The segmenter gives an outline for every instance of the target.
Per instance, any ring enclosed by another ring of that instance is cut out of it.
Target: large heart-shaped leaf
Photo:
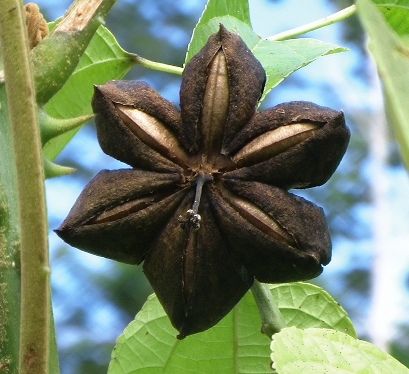
[[[169,320],[155,296],[150,296],[141,310],[119,338],[113,352],[109,370],[109,374],[152,373],[231,373],[270,373],[269,339],[260,332],[261,322],[258,310],[252,296],[249,292],[228,315],[214,327],[202,333],[190,336],[182,341],[176,339],[177,332],[170,324]],[[271,286],[271,292],[279,307],[287,324],[291,326],[303,327],[331,327],[355,336],[354,328],[346,313],[333,298],[319,287],[306,283],[292,283]]]

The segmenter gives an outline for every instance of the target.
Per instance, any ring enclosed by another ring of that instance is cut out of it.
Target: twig
[[[356,11],[356,5],[352,5],[344,9],[331,15],[310,23],[279,33],[267,38],[268,40],[272,41],[276,41],[289,39],[294,37],[317,29],[330,25],[343,20],[353,15]]]

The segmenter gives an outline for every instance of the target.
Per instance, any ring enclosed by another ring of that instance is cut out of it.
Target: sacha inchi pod
[[[85,251],[126,263],[143,264],[144,271],[173,325],[179,332],[179,338],[208,329],[228,313],[251,286],[254,280],[272,283],[305,280],[318,276],[331,257],[331,242],[322,208],[287,191],[291,188],[306,188],[324,184],[335,170],[346,149],[350,135],[341,112],[306,102],[288,102],[257,113],[256,108],[264,87],[265,71],[238,35],[221,26],[219,32],[211,36],[202,50],[187,64],[183,74],[180,95],[180,111],[146,84],[138,81],[112,81],[96,87],[93,101],[99,142],[104,152],[128,164],[132,168],[113,171],[103,170],[86,186],[57,233],[66,242]]]

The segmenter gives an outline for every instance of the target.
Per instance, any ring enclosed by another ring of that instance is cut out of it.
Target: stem
[[[208,175],[200,172],[196,182],[196,188],[194,202],[192,208],[194,214],[198,213],[200,203],[202,192],[203,187],[205,183],[212,180],[213,179],[211,175]]]
[[[183,71],[183,68],[176,66],[157,62],[146,59],[136,54],[130,54],[133,58],[135,63],[152,70],[160,71],[172,74],[178,75],[182,75]]]
[[[24,16],[22,5],[19,0],[0,0],[0,28],[1,42],[4,61],[5,83],[7,94],[16,162],[17,182],[21,239],[20,243],[21,263],[21,308],[20,331],[20,374],[28,374],[47,373],[49,356],[50,302],[47,227],[47,220],[44,193],[44,180],[41,151],[41,144],[37,118],[37,111],[34,86],[30,63]]]
[[[273,41],[286,40],[305,33],[324,27],[341,21],[348,18],[354,14],[357,10],[356,5],[352,5],[344,9],[331,15],[310,23],[279,33],[267,38],[268,40]]]
[[[201,216],[198,214],[203,187],[206,182],[213,180],[213,176],[200,172],[197,178],[196,183],[196,188],[194,200],[193,204],[191,209],[187,210],[186,214],[187,218],[185,218],[182,216],[179,217],[182,225],[185,229],[189,229],[198,230],[200,227]]]
[[[251,289],[259,311],[262,322],[261,332],[268,336],[271,340],[272,335],[278,332],[286,326],[284,320],[278,307],[275,303],[273,299],[270,291],[267,285],[259,282],[255,280]]]

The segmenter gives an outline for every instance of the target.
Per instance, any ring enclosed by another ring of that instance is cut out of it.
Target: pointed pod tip
[[[117,86],[118,84],[125,83],[124,81],[112,80],[110,80],[102,84],[94,84],[94,90],[96,91],[103,92],[103,93],[107,91],[110,88]]]
[[[64,220],[64,222],[57,228],[53,230],[56,235],[68,245],[76,247],[75,238],[75,233],[76,231],[74,227],[66,225]]]
[[[55,232],[60,238],[61,236],[62,231],[60,227],[58,228],[53,230],[54,234]]]
[[[227,37],[227,38],[233,36],[239,37],[241,39],[240,35],[236,32],[232,32],[221,23],[220,22],[219,27],[218,35],[221,41]]]
[[[229,32],[225,26],[221,23],[219,23],[219,33],[224,32]]]
[[[60,225],[59,227],[53,230],[55,234],[56,233],[62,240],[64,235],[64,234],[66,231],[63,226],[64,225]]]
[[[109,85],[109,82],[108,82],[105,84],[97,84],[93,85],[94,89],[94,92],[97,93],[101,93],[103,94],[108,83]]]
[[[59,226],[58,228],[53,230],[54,232],[60,239],[65,240],[64,237],[65,236],[64,233],[65,230],[61,227],[63,226]]]
[[[104,84],[98,84],[94,85],[94,92],[92,100],[92,106],[94,113],[98,114],[99,110],[97,109],[97,105],[105,107],[107,104],[107,100],[110,101],[111,92],[112,90],[111,81],[109,81]]]
[[[95,101],[100,100],[105,97],[106,93],[104,89],[104,85],[94,85],[94,91],[92,101],[93,111],[96,112],[95,108],[94,107],[94,102],[97,102]]]

